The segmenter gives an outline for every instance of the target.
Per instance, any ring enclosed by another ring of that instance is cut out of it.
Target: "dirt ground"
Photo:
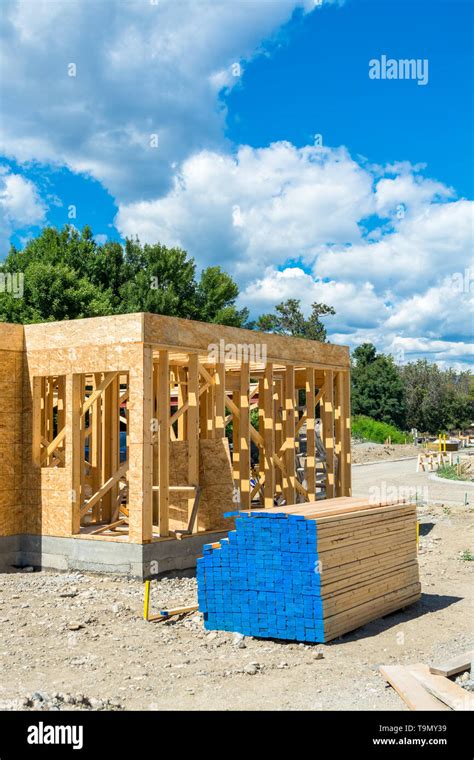
[[[366,442],[360,443],[353,441],[351,446],[352,460],[353,464],[362,464],[382,460],[389,460],[408,457],[417,457],[422,449],[411,444],[396,444],[388,445]]]
[[[351,447],[352,461],[353,464],[364,464],[381,461],[390,461],[412,457],[418,457],[419,453],[424,453],[425,449],[421,446],[415,446],[412,444],[394,444],[388,445],[369,442],[352,441]],[[473,454],[472,448],[466,448],[454,453],[455,457],[459,457],[461,461],[469,461]]]
[[[472,593],[472,563],[460,556],[471,545],[468,532],[472,527],[472,508],[421,507],[420,563],[423,597],[416,605],[373,622],[326,645],[307,645],[268,640],[242,639],[226,632],[205,632],[199,612],[175,621],[149,623],[142,620],[143,584],[136,580],[76,573],[18,572],[0,576],[0,709],[184,710],[297,709],[406,710],[404,703],[384,681],[378,671],[379,664],[429,662],[467,651],[473,644]],[[175,578],[153,583],[152,608],[193,603],[196,597],[195,578]]]

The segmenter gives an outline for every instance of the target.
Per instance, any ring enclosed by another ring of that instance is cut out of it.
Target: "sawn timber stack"
[[[204,612],[205,628],[234,631],[253,636],[317,642],[325,642],[417,601],[421,592],[417,558],[415,505],[406,503],[370,503],[368,499],[344,497],[257,512],[239,512],[235,522],[236,529],[218,543],[205,545],[203,557],[198,560],[199,609]]]

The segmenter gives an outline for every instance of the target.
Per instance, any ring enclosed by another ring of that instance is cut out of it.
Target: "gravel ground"
[[[409,457],[418,457],[419,454],[427,451],[421,446],[415,446],[412,444],[397,444],[387,445],[370,442],[358,442],[353,440],[351,444],[352,464],[363,464],[381,461],[387,461]],[[470,448],[460,449],[459,452],[454,452],[455,456],[459,455],[462,460],[471,461],[474,456],[474,449]]]
[[[422,449],[411,444],[394,444],[389,446],[382,444],[367,442],[360,443],[353,441],[351,446],[352,460],[352,464],[360,464],[407,457],[417,457]]]
[[[47,710],[124,710],[306,709],[403,710],[407,708],[394,691],[385,684],[377,669],[380,664],[426,662],[451,657],[472,647],[472,563],[461,558],[461,553],[470,547],[468,533],[472,523],[472,508],[421,507],[420,564],[424,597],[414,606],[373,622],[326,645],[307,645],[278,641],[249,639],[224,632],[205,632],[199,612],[169,622],[149,623],[142,620],[143,584],[136,580],[76,573],[22,572],[0,575],[0,709]],[[195,578],[175,578],[153,583],[152,608],[190,604],[196,600]]]

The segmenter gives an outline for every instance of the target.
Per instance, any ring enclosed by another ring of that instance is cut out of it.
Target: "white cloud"
[[[193,253],[201,263],[220,263],[232,269],[241,280],[254,276],[265,266],[284,264],[289,258],[313,261],[318,251],[328,243],[344,245],[361,241],[362,234],[357,220],[373,212],[372,177],[352,160],[345,149],[331,150],[309,146],[299,149],[286,142],[281,142],[262,149],[241,146],[235,157],[205,150],[187,160],[175,177],[172,190],[164,198],[121,206],[115,223],[122,234],[132,236],[137,234],[144,243],[159,240],[164,243],[179,244]]]
[[[406,299],[401,300],[386,322],[385,326],[388,331],[396,330],[408,337],[420,335],[435,338],[440,336],[470,339],[473,335],[474,319],[474,294],[468,290],[470,285],[468,276],[463,273],[458,273],[465,281],[466,290],[460,290],[460,281],[458,276],[447,278],[440,286],[432,287],[422,293],[417,293]]]
[[[239,79],[232,75],[232,64],[247,61],[259,52],[263,40],[274,34],[291,16],[296,7],[307,13],[314,9],[314,0],[247,0],[239,4],[223,0],[160,0],[155,4],[145,0],[127,0],[98,2],[37,0],[4,0],[0,25],[2,84],[2,108],[10,116],[2,121],[2,141],[4,153],[20,161],[35,160],[67,166],[74,171],[89,174],[100,181],[120,202],[158,196],[167,190],[173,161],[180,162],[205,146],[222,149],[226,144],[223,134],[225,111],[218,99],[218,88],[233,86]],[[159,147],[151,147],[150,138],[157,133]],[[69,76],[71,63],[76,67],[76,76]]]
[[[20,175],[9,171],[7,167],[0,167],[0,251],[7,251],[10,237],[15,229],[41,224],[45,218],[46,208],[39,196],[37,189],[34,183]]]
[[[313,277],[297,267],[289,267],[279,271],[269,268],[262,278],[250,283],[242,293],[240,299],[241,305],[247,305],[256,314],[265,310],[272,311],[276,303],[291,298],[301,299],[302,308],[309,314],[313,302],[321,302],[329,304],[335,308],[337,315],[324,317],[326,325],[331,332],[349,333],[362,328],[378,327],[390,315],[390,308],[385,305],[383,299],[376,294],[371,283],[366,281],[361,287],[349,282],[324,282],[320,280],[315,281]]]
[[[413,215],[419,212],[427,203],[431,203],[436,200],[443,200],[454,196],[454,191],[441,183],[417,175],[404,173],[392,178],[381,178],[376,186],[375,199],[376,211],[379,216],[396,216],[398,209],[402,215],[408,213]]]
[[[318,258],[317,269],[318,276],[348,278],[353,281],[365,281],[369,272],[371,281],[379,288],[389,288],[404,296],[425,289],[440,282],[442,278],[469,265],[473,248],[473,203],[465,199],[451,202],[420,205],[418,213],[400,220],[394,232],[373,243],[363,242],[348,248],[328,249]]]
[[[9,117],[0,123],[4,154],[21,162],[36,161],[65,166],[98,179],[115,198],[119,207],[116,223],[121,233],[186,248],[202,266],[218,263],[235,275],[244,290],[241,300],[258,313],[289,297],[299,297],[307,311],[315,300],[334,305],[338,315],[326,318],[332,339],[354,346],[367,339],[385,350],[401,350],[410,357],[429,356],[440,362],[464,363],[469,357],[467,342],[470,334],[469,292],[456,295],[451,277],[472,263],[472,203],[456,197],[453,189],[423,175],[424,165],[399,160],[382,167],[354,161],[345,148],[296,147],[285,141],[259,149],[243,146],[233,149],[223,136],[226,112],[218,93],[239,84],[236,63],[244,70],[248,61],[263,52],[262,42],[276,33],[298,7],[305,14],[318,7],[314,0],[248,0],[236,4],[225,0],[159,0],[156,4],[143,0],[88,2],[81,0],[4,0],[0,25],[0,65],[3,73],[2,106]],[[43,222],[46,210],[33,183],[17,174],[4,172],[0,177],[1,236],[7,238],[13,229]],[[76,76],[67,76],[70,63],[76,65]],[[158,147],[151,147],[154,134],[158,136]]]
[[[358,165],[344,148],[322,150],[312,145],[298,149],[289,143],[279,143],[257,150],[242,145],[234,156],[206,150],[186,160],[176,173],[171,191],[161,199],[120,206],[116,223],[123,235],[137,235],[145,242],[159,241],[171,245],[179,245],[191,252],[202,266],[218,262],[234,274],[243,287],[240,304],[249,306],[255,316],[287,298],[298,297],[307,313],[315,300],[333,305],[337,315],[325,318],[332,339],[354,346],[367,339],[387,351],[403,351],[411,356],[429,356],[441,362],[464,362],[470,358],[463,343],[472,335],[472,306],[469,286],[460,293],[457,280],[471,263],[473,204],[465,199],[456,200],[452,189],[419,174],[421,168],[402,162],[383,169]],[[379,218],[380,238],[375,241],[363,231],[366,217]],[[407,211],[401,218],[393,217],[388,228],[383,220],[399,202]]]

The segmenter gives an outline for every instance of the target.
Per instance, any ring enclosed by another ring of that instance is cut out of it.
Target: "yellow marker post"
[[[150,589],[151,581],[146,579],[145,584],[144,609],[143,616],[144,614],[144,619],[148,621],[149,617],[149,611],[150,593]]]

